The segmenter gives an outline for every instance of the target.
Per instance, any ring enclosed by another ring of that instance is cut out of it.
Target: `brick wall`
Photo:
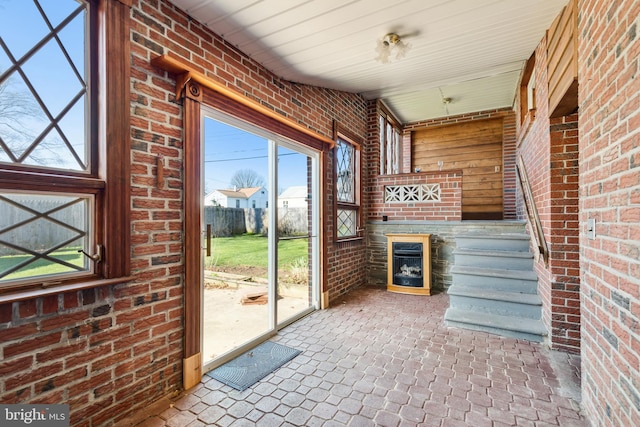
[[[571,352],[580,352],[580,298],[578,224],[577,208],[578,204],[578,172],[577,153],[578,135],[578,115],[549,119],[546,38],[542,39],[535,51],[535,89],[536,109],[534,113],[524,117],[520,116],[520,97],[516,99],[517,123],[517,156],[522,156],[549,251],[548,264],[540,256],[534,267],[539,278],[538,292],[543,302],[542,320],[550,334],[549,339],[552,348]],[[518,212],[521,219],[526,217],[522,197],[520,196]]]
[[[175,99],[173,77],[150,65],[150,58],[169,51],[190,61],[211,77],[300,124],[326,136],[332,137],[334,120],[365,140],[367,133],[367,102],[359,95],[300,85],[278,78],[166,1],[134,0],[131,12],[131,96],[129,101],[131,109],[131,215],[132,245],[122,255],[131,257],[133,280],[129,283],[24,300],[0,305],[0,400],[4,403],[70,403],[73,426],[109,425],[182,386],[183,328],[183,219],[183,192],[182,107]],[[332,299],[365,281],[364,242],[334,244],[330,237],[333,230],[333,212],[325,212],[328,261],[325,289]],[[326,176],[328,207],[333,202],[331,156],[328,151]],[[157,155],[163,155],[165,183],[163,190],[156,186]]]
[[[624,0],[605,2],[597,0],[580,0],[579,5],[579,101],[580,227],[582,306],[582,404],[595,426],[625,426],[640,425],[640,262],[640,155],[640,80],[638,73],[640,62],[640,1]],[[586,235],[587,219],[596,219],[596,238],[591,240]]]
[[[578,196],[578,115],[551,119],[550,128],[550,204],[549,269],[552,280],[550,286],[551,308],[551,333],[553,347],[560,350],[578,353],[580,346],[580,294]]]
[[[374,220],[382,220],[384,215],[389,220],[428,220],[461,221],[462,185],[462,171],[449,171],[388,175],[378,176],[372,179],[367,187],[369,194],[367,209],[369,221]],[[385,186],[413,185],[417,184],[438,184],[440,188],[440,201],[411,202],[385,202]]]

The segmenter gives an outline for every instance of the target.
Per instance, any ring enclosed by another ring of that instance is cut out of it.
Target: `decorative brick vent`
[[[391,203],[424,202],[440,202],[440,186],[439,182],[434,184],[397,185],[391,186],[385,186],[385,203]]]

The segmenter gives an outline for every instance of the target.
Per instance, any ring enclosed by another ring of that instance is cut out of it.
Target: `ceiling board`
[[[408,0],[392,2],[385,0],[170,0],[192,17],[201,22],[278,76],[291,81],[359,93],[368,99],[382,98],[403,123],[424,120],[445,115],[461,113],[512,106],[520,72],[524,63],[544,36],[546,30],[568,0]],[[388,64],[381,64],[375,61],[377,40],[392,31],[399,33],[412,46],[404,59]],[[442,102],[442,93],[451,93],[458,100],[445,107]]]

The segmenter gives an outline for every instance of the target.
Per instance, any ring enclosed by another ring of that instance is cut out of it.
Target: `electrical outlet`
[[[501,168],[500,166],[495,166],[495,172],[498,173],[500,172]]]

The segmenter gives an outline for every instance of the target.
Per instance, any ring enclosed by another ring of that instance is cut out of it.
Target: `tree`
[[[233,186],[239,188],[243,188],[260,187],[265,186],[265,182],[264,178],[257,174],[257,172],[251,169],[241,169],[236,171],[232,177],[230,183]]]
[[[8,151],[20,154],[32,143],[35,138],[35,134],[31,131],[30,121],[35,117],[41,117],[42,113],[34,99],[30,93],[14,89],[12,79],[7,79],[0,82],[0,142],[3,146],[3,151]]]
[[[36,164],[46,166],[60,166],[66,163],[67,157],[72,159],[71,156],[64,157],[65,152],[60,149],[65,146],[55,130],[49,133],[49,138],[42,138],[35,147],[34,142],[38,136],[37,132],[45,128],[49,123],[38,103],[27,87],[18,85],[18,73],[8,74],[0,69],[0,159],[14,163],[22,163],[30,161]]]

